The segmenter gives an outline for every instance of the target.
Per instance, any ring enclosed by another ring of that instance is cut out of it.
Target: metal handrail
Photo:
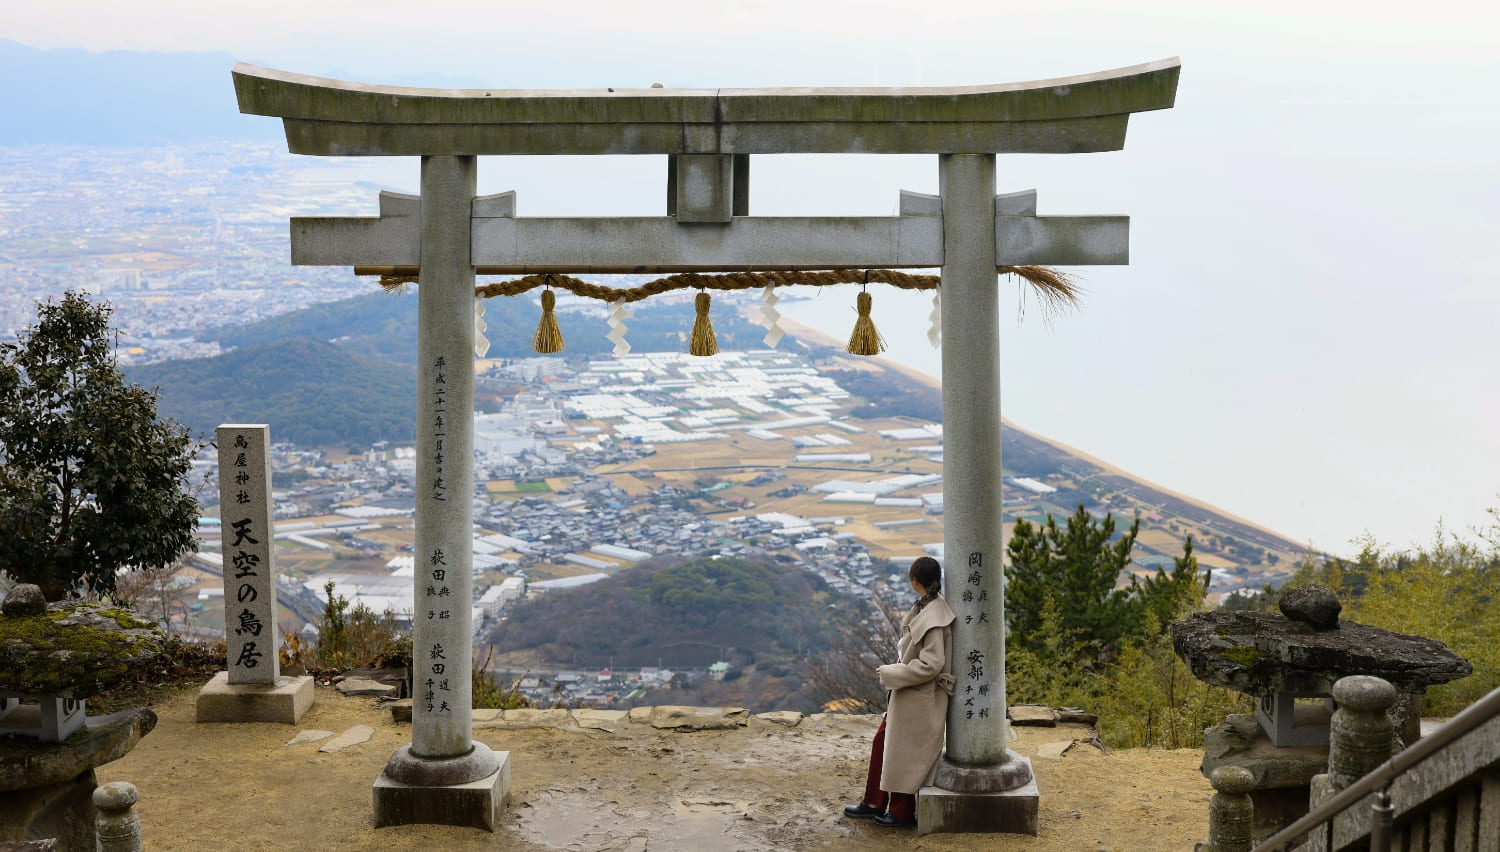
[[[1434,732],[1380,765],[1306,815],[1254,848],[1253,852],[1283,852],[1292,841],[1327,823],[1370,793],[1384,791],[1392,780],[1500,714],[1500,688],[1497,688],[1453,717]]]

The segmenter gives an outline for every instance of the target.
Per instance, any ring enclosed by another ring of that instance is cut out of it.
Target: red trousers
[[[880,789],[886,722],[884,715],[873,741],[867,782],[863,802],[873,807],[887,809],[892,818],[905,822],[914,822],[916,799],[915,794],[899,793],[888,793]]]

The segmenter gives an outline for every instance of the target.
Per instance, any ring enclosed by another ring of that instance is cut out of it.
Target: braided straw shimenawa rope
[[[542,285],[550,289],[543,293],[543,317],[533,344],[537,352],[557,352],[564,347],[552,308],[556,298],[550,288],[557,287],[579,296],[607,302],[634,302],[679,289],[724,290],[760,289],[769,286],[822,286],[877,282],[908,290],[935,290],[941,285],[939,275],[916,275],[888,269],[842,270],[743,271],[708,275],[700,273],[677,273],[628,288],[610,288],[558,273],[539,273],[475,287],[477,297],[516,296]],[[1077,304],[1082,292],[1071,276],[1053,268],[1038,266],[1001,266],[996,273],[1016,275],[1030,284],[1042,303],[1045,315]],[[858,300],[859,317],[848,348],[854,354],[875,354],[885,348],[869,317],[870,295],[862,291]],[[696,297],[697,314],[691,344],[692,354],[713,354],[718,351],[708,316],[709,294],[703,291]],[[418,279],[412,274],[381,274],[380,285],[389,292],[396,292]]]

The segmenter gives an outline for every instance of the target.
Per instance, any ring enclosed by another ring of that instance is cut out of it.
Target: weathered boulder
[[[118,683],[134,669],[146,665],[158,657],[166,638],[155,624],[138,620],[125,610],[84,603],[51,604],[41,614],[0,618],[0,690],[30,695],[86,699]]]
[[[19,618],[40,615],[46,611],[46,601],[42,594],[40,587],[34,584],[18,584],[10,590],[3,602],[0,602],[0,613],[7,617]]]
[[[1342,605],[1332,591],[1322,584],[1310,583],[1286,591],[1282,596],[1278,605],[1281,612],[1288,618],[1294,621],[1308,624],[1321,629],[1336,629],[1339,625],[1339,615]]]
[[[1334,682],[1345,676],[1358,674],[1382,677],[1402,693],[1421,693],[1429,686],[1448,682],[1472,674],[1472,665],[1436,639],[1394,632],[1345,620],[1339,630],[1323,630],[1270,613],[1216,611],[1196,614],[1170,626],[1174,649],[1199,680],[1257,696],[1280,692],[1307,696],[1328,695]]]

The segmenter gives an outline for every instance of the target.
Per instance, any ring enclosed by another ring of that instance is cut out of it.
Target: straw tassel
[[[548,289],[542,293],[541,300],[543,311],[540,322],[532,343],[533,350],[542,354],[552,354],[563,350],[565,346],[554,311],[556,298],[552,290]]]
[[[417,277],[408,275],[382,275],[379,279],[379,283],[384,292],[391,294],[405,294],[407,285],[411,283],[417,283]]]
[[[711,296],[706,292],[699,292],[695,299],[696,317],[690,341],[690,354],[697,356],[710,356],[718,353],[718,347],[709,314]]]
[[[848,353],[860,355],[874,355],[886,349],[886,345],[876,329],[870,315],[872,299],[868,292],[860,291],[857,299],[858,317],[847,348]]]

